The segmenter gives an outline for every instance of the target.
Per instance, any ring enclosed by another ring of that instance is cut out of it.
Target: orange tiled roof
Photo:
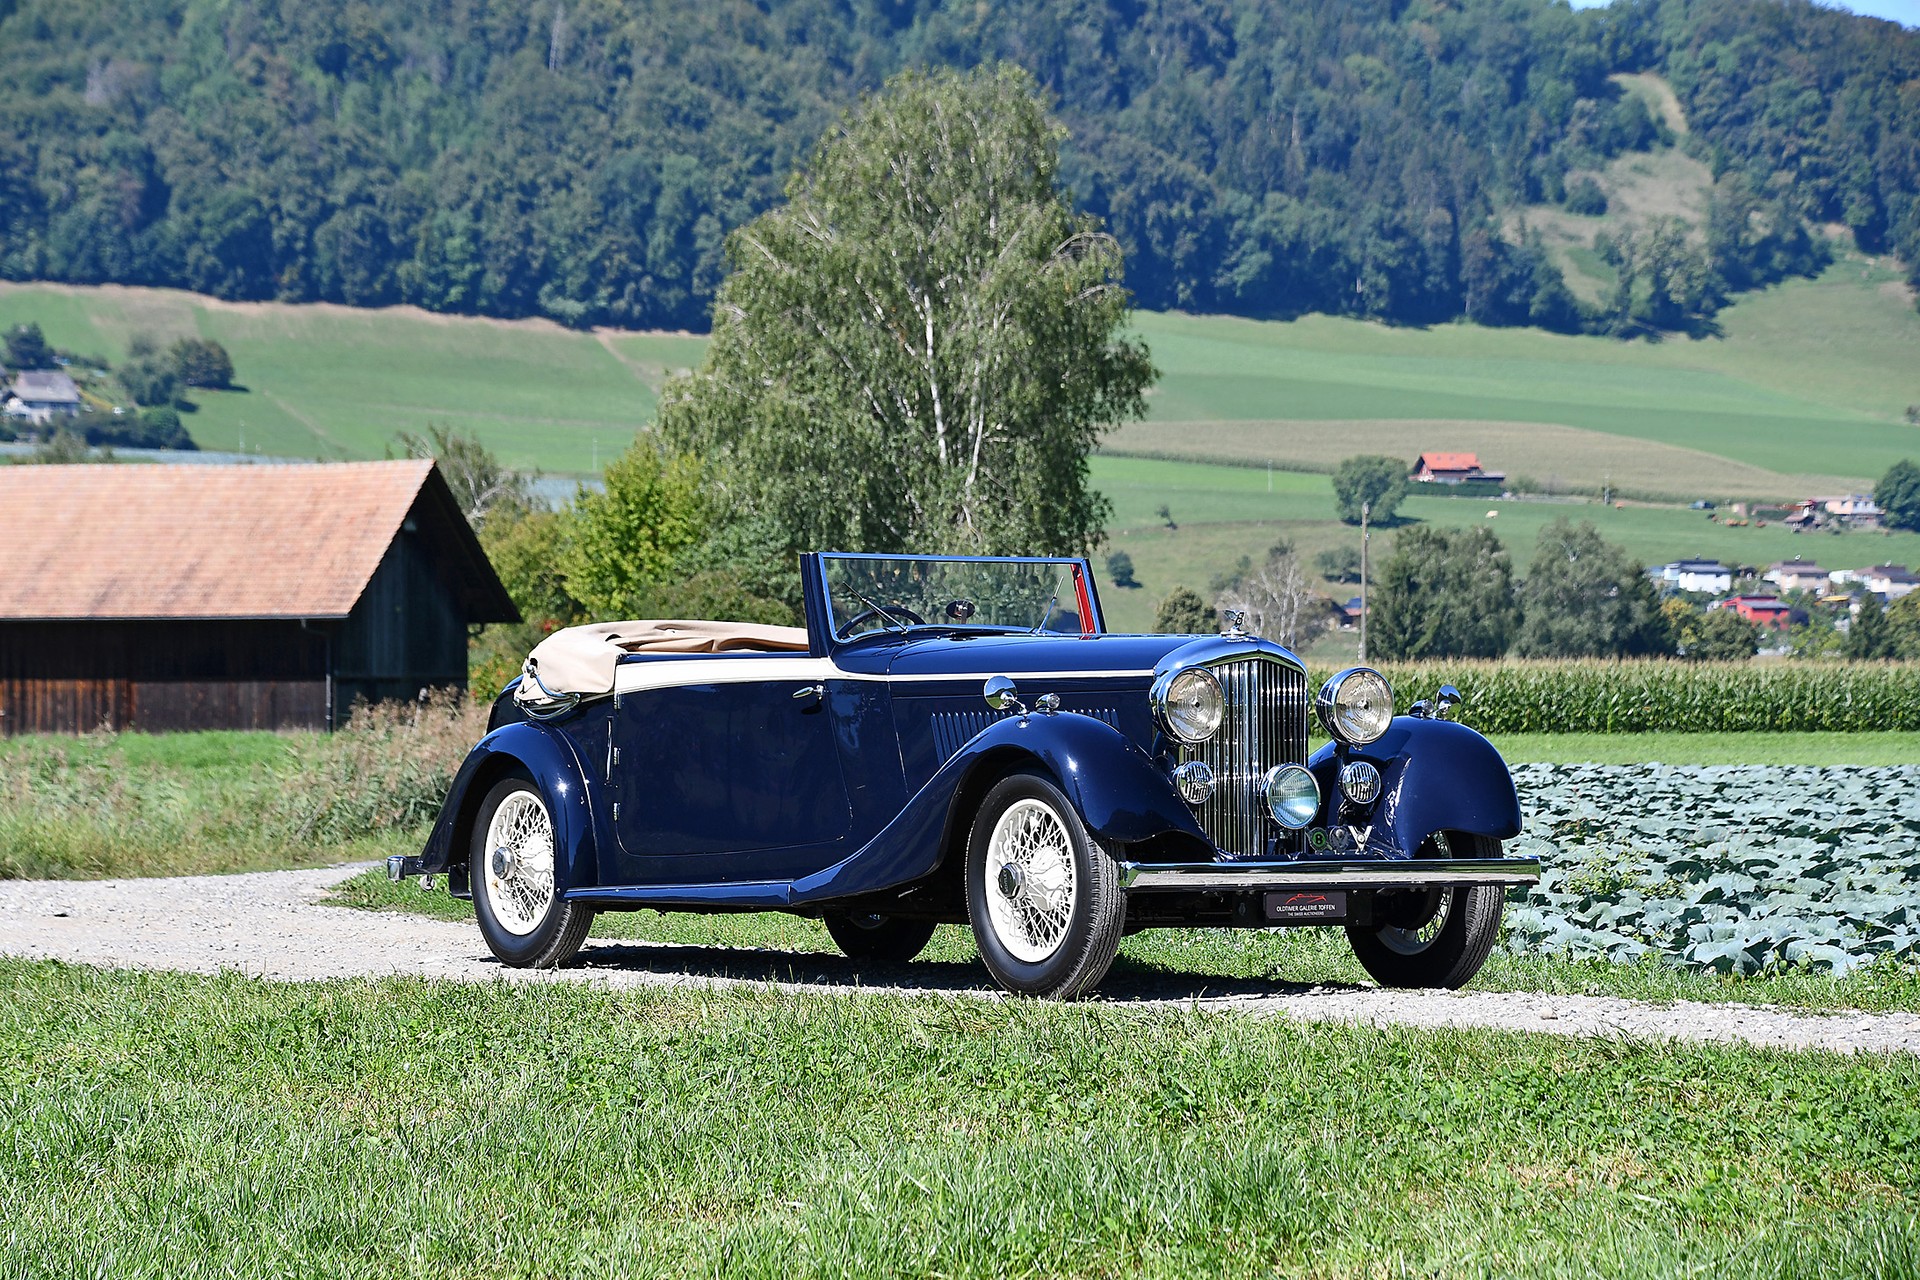
[[[1438,453],[1424,453],[1420,456],[1417,470],[1422,469],[1430,471],[1474,471],[1482,468],[1476,453],[1440,452]]]
[[[265,465],[0,465],[0,619],[344,617],[353,609],[432,471],[430,460],[331,464]]]

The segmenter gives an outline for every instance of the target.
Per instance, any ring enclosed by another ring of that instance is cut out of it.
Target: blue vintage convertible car
[[[1501,855],[1522,824],[1510,772],[1485,738],[1450,719],[1453,689],[1396,717],[1387,681],[1367,667],[1342,671],[1311,695],[1303,662],[1285,649],[1230,627],[1213,637],[1109,634],[1086,560],[809,554],[802,559],[805,629],[688,622],[615,623],[568,630],[542,643],[495,708],[489,731],[463,764],[423,853],[389,860],[391,876],[448,873],[454,894],[472,898],[486,944],[510,966],[559,966],[575,956],[599,910],[785,911],[819,918],[851,958],[896,963],[914,958],[939,922],[968,922],[991,975],[1011,992],[1071,999],[1100,983],[1127,932],[1165,926],[1343,925],[1363,966],[1385,985],[1458,987],[1475,975],[1496,939],[1507,887],[1538,879],[1537,861]],[[1310,713],[1332,740],[1309,752]]]

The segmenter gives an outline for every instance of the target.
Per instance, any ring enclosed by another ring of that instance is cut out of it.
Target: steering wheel
[[[867,609],[850,618],[835,631],[835,639],[846,639],[864,622],[872,620],[884,620],[890,617],[901,619],[912,625],[925,625],[925,619],[913,611],[903,606],[891,604]]]

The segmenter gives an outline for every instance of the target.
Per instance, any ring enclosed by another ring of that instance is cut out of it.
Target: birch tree
[[[787,186],[787,202],[734,232],[726,244],[732,271],[715,300],[713,340],[701,369],[668,385],[659,422],[669,444],[711,462],[729,504],[779,524],[791,549],[912,550],[984,553],[1084,553],[1099,543],[1110,506],[1089,484],[1088,455],[1111,425],[1141,416],[1154,372],[1144,345],[1123,333],[1129,308],[1119,248],[1092,217],[1075,213],[1056,183],[1062,129],[1049,118],[1032,79],[1014,67],[899,75],[830,130]]]

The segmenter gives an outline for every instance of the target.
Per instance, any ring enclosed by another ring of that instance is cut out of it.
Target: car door
[[[648,672],[650,687],[620,694],[611,725],[610,778],[614,828],[619,848],[615,879],[631,884],[684,884],[790,880],[829,865],[847,853],[853,817],[830,704],[810,660],[741,656],[712,656],[674,664],[676,672]]]

